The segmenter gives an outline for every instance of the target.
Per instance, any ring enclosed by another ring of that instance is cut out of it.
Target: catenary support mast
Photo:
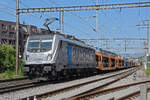
[[[18,64],[19,60],[18,58],[19,52],[19,0],[16,0],[16,75],[18,75],[18,65],[19,63]]]

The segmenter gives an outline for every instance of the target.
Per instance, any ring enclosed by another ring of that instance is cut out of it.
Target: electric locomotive
[[[24,54],[24,63],[23,72],[28,75],[30,79],[45,80],[54,80],[62,76],[79,75],[85,74],[96,71],[96,65],[95,50],[90,46],[85,44],[83,41],[79,40],[72,36],[62,34],[58,32],[55,32],[51,31],[51,33],[46,35],[30,35],[27,40],[25,47]]]

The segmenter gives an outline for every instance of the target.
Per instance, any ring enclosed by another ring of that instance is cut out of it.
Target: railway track
[[[30,80],[26,77],[22,78],[10,79],[3,80],[0,80],[0,94],[3,93],[10,92],[16,90],[22,89],[28,87],[33,86],[33,84],[34,82]]]
[[[25,96],[28,98],[32,98],[35,97],[39,100],[42,98],[46,98],[47,97],[56,95],[67,92],[68,90],[68,92],[75,89],[79,89],[79,88],[87,85],[90,84],[96,83],[96,82],[105,80],[109,78],[116,77],[114,76],[119,77],[115,79],[121,78],[119,78],[120,74],[129,72],[134,70],[138,70],[136,69],[130,68],[132,69],[128,69],[117,72],[109,73],[109,74],[105,76],[106,75],[100,75],[103,77],[95,79],[94,79],[91,81],[86,82],[82,82],[79,84],[80,83],[71,86],[71,84],[69,87],[65,86],[64,88],[57,89],[50,92],[46,92],[39,95],[39,93],[36,94],[38,95],[27,96],[29,97]],[[14,81],[16,80],[0,82],[0,94],[7,93],[7,92],[11,92],[20,90],[29,89],[27,88],[31,89],[35,87],[38,87],[46,85],[51,84],[52,87],[54,83],[50,82],[34,82],[30,80],[26,79],[25,80],[17,79],[19,80]],[[55,86],[57,86],[57,83],[55,83]],[[24,100],[26,100],[26,97],[25,99],[21,98]],[[60,84],[59,82],[58,84]],[[61,84],[63,84],[62,82]],[[2,86],[3,85],[5,86]]]
[[[133,100],[133,98],[136,98],[140,96],[140,90],[135,90],[134,92],[126,94],[126,95],[121,96],[117,98],[112,98],[115,100]],[[147,93],[149,93],[150,91],[150,87],[147,88]],[[146,81],[148,82],[144,82],[146,83],[150,83],[150,81]]]
[[[43,86],[48,84],[52,84],[53,82],[46,81],[44,82],[39,82],[33,81],[27,78],[21,78],[19,79],[5,80],[1,81],[0,84],[0,94],[9,92],[16,91],[29,88],[38,87],[39,86]]]
[[[0,80],[0,94],[3,93],[14,91],[21,90],[22,89],[29,88],[33,87],[40,86],[48,84],[54,83],[56,82],[33,82],[33,81],[28,79],[27,77],[23,77],[23,78],[10,79]]]
[[[94,88],[88,90],[84,92],[78,94],[74,96],[72,96],[68,98],[64,99],[67,100],[87,100],[94,97],[94,96],[98,96],[99,92],[100,94],[100,90],[101,90],[108,86],[109,85],[114,83],[130,75],[138,69],[134,69],[136,70],[130,70],[119,75],[113,77],[115,77],[115,78],[105,83]],[[115,91],[115,88],[114,89]]]
[[[118,86],[111,88],[102,90],[98,90],[92,93],[90,93],[80,96],[72,98],[68,98],[67,100],[79,100],[77,99],[82,100],[87,100],[92,99],[92,98],[101,96],[105,95],[106,98],[106,96],[109,97],[107,94],[109,94],[114,95],[111,93],[119,92],[117,91],[122,91],[122,90],[130,88],[134,86],[135,88],[135,86],[139,87],[139,85],[144,84],[150,82],[150,81],[140,81],[142,82],[137,82],[129,84]],[[133,100],[128,98],[132,98],[139,95],[140,93],[140,91],[136,91],[130,94],[126,95],[125,95],[121,97],[117,98],[113,97],[111,97],[107,100]],[[102,97],[98,99],[104,98]],[[96,100],[98,100],[97,98]]]
[[[116,77],[115,80],[113,80],[110,82],[103,85],[103,87],[113,83],[113,82],[117,82],[116,81],[126,77],[131,74],[138,69],[129,69],[129,70],[122,72],[118,73],[105,77],[91,81],[75,85],[61,89],[55,91],[51,91],[51,92],[39,95],[36,95],[36,98],[39,100],[41,100],[43,98],[55,96],[59,94],[65,93],[71,91],[72,90],[79,89],[81,87],[86,86],[86,85],[95,83],[99,81],[106,80],[107,78],[107,80],[113,77]],[[73,97],[67,98],[67,100],[71,100],[74,99],[74,95]],[[86,93],[89,93],[91,90],[90,91],[86,91]],[[124,73],[124,75],[120,75],[123,74]],[[81,93],[82,95],[84,94],[82,93]],[[78,99],[79,98],[75,99],[78,100]]]

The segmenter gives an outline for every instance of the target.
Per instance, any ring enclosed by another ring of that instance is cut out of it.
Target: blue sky
[[[150,19],[150,8],[128,8],[130,9],[125,9],[119,10],[121,9],[112,10],[108,10],[98,11],[98,33],[94,32],[92,29],[93,26],[95,29],[95,22],[96,22],[95,18],[89,18],[91,17],[84,19],[88,22],[83,21],[85,20],[78,18],[80,17],[85,18],[83,17],[90,16],[95,16],[96,12],[94,11],[87,11],[69,12],[65,12],[64,15],[65,34],[69,34],[74,35],[79,38],[101,38],[103,33],[103,37],[108,38],[115,38],[119,37],[123,38],[136,37],[146,37],[146,33],[145,29],[141,28],[140,29],[135,25],[142,23],[141,21],[145,19]],[[92,5],[96,4],[96,0],[20,0],[20,8],[41,7],[52,7],[67,6],[88,5]],[[36,13],[32,14],[21,14],[20,17],[20,23],[24,23],[34,25],[39,27],[43,27],[44,19],[50,17],[59,17],[59,13]],[[3,20],[15,21],[16,19],[17,18],[5,13],[8,12],[12,14],[16,14],[15,13],[16,0],[0,0],[0,19]],[[99,0],[99,4],[125,3],[134,2],[149,2],[149,0]],[[122,46],[123,47],[124,42],[122,41],[117,41],[119,42],[114,41],[110,41],[110,43],[109,47],[116,47],[118,48]],[[135,41],[131,43],[129,41],[128,46],[141,47],[143,46],[143,43],[136,41]],[[105,47],[106,42],[94,42],[90,43],[90,44],[101,47]],[[58,22],[54,22],[50,27],[54,30],[55,30],[60,27]],[[137,53],[141,53],[145,50],[127,50],[127,52]],[[93,24],[91,28],[87,23]],[[120,50],[123,54],[124,52],[125,51],[121,50]],[[1,12],[2,9],[5,12]],[[119,50],[118,51],[115,52],[119,52]],[[104,43],[102,44],[99,43]]]

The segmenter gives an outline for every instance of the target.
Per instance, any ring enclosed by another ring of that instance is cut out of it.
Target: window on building
[[[5,29],[5,25],[3,24],[1,24],[2,29]]]
[[[6,31],[2,31],[2,34],[7,34],[7,32]]]
[[[11,25],[9,25],[9,30],[11,30]]]
[[[16,33],[12,32],[10,32],[8,33],[14,35]]]
[[[13,24],[12,28],[13,32],[15,30],[15,26]]]
[[[9,32],[9,37],[13,38],[15,33],[13,32]]]

